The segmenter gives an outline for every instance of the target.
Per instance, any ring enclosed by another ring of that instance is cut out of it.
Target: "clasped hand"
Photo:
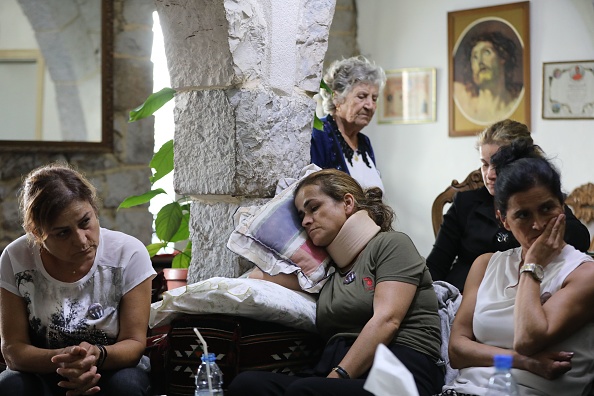
[[[527,251],[525,258],[525,263],[535,263],[545,267],[559,254],[565,245],[564,238],[565,232],[566,218],[564,214],[561,214],[550,219],[543,232],[534,242]]]
[[[568,372],[572,367],[571,360],[574,354],[573,352],[557,351],[542,351],[528,358],[527,366],[527,370],[546,379],[553,380]]]
[[[77,346],[70,346],[65,348],[59,353],[52,357],[51,361],[59,365],[59,367],[56,372],[67,379],[58,383],[58,386],[69,389],[65,396],[90,395],[99,392],[100,388],[97,385],[101,375],[97,373],[96,363],[98,358],[98,348],[93,345],[86,342],[83,342]]]

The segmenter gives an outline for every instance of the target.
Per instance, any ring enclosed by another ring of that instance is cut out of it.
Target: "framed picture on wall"
[[[507,118],[511,118],[530,126],[530,76],[529,1],[517,3],[458,11],[448,13],[449,99],[449,136],[467,136],[475,134],[494,122]]]
[[[435,113],[435,102],[436,94],[435,90],[436,72],[436,68],[406,68],[386,71],[387,80],[379,102],[379,110],[378,123],[399,123],[404,124],[433,122],[436,120]]]
[[[542,116],[545,119],[594,119],[594,60],[588,61],[555,62],[543,63],[543,83]]]

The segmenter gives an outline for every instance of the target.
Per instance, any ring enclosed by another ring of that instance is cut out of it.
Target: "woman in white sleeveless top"
[[[519,248],[479,256],[472,266],[465,285],[463,300],[453,325],[449,346],[451,365],[461,370],[454,382],[445,386],[443,395],[484,395],[491,374],[494,354],[513,354],[513,374],[519,385],[521,395],[586,395],[591,391],[594,377],[594,260],[564,242],[565,217],[563,207],[564,196],[561,190],[559,173],[547,160],[539,157],[534,146],[520,143],[500,149],[491,159],[497,170],[495,193],[495,205],[498,217],[521,244]]]

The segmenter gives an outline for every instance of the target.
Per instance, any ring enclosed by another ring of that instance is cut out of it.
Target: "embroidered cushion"
[[[228,240],[227,247],[234,252],[246,258],[255,264],[264,272],[271,275],[296,273],[301,287],[304,291],[312,293],[319,292],[331,272],[327,270],[331,260],[325,249],[317,247],[308,238],[305,230],[301,224],[301,220],[294,205],[294,192],[299,181],[307,175],[321,169],[314,165],[310,165],[302,170],[300,179],[292,183],[263,206],[254,206],[240,209],[236,216],[239,217],[238,224]]]
[[[296,329],[278,324],[229,315],[183,315],[173,320],[168,337],[169,346],[166,357],[165,374],[167,386],[167,394],[172,396],[193,395],[195,389],[194,376],[201,361],[202,351],[193,328],[197,328],[207,343],[209,352],[215,353],[217,363],[223,374],[223,385],[224,390],[238,373],[250,370],[268,371],[292,375],[304,369],[313,367],[320,357],[325,343],[319,334]]]

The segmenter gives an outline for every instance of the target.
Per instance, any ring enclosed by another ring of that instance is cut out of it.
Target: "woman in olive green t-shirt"
[[[382,202],[382,191],[378,188],[363,190],[357,182],[346,173],[332,169],[326,169],[312,174],[302,180],[295,190],[295,204],[303,225],[314,245],[325,247],[333,261],[336,271],[321,290],[317,306],[317,328],[328,340],[321,359],[314,370],[314,375],[305,378],[264,372],[243,372],[229,386],[229,395],[372,395],[362,388],[372,365],[376,349],[380,343],[386,345],[412,373],[420,396],[440,393],[444,376],[443,369],[439,367],[441,339],[437,300],[430,275],[423,259],[408,236],[392,230],[393,210]]]

